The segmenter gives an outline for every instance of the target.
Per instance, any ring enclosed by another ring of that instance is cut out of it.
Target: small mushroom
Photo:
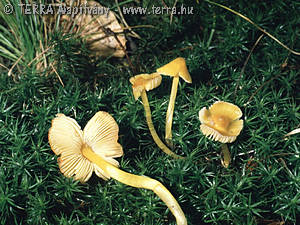
[[[179,57],[167,64],[157,69],[158,74],[167,75],[173,77],[173,80],[169,103],[166,116],[166,117],[165,140],[169,146],[173,146],[172,141],[172,123],[174,110],[175,100],[177,92],[179,80],[180,76],[184,81],[188,83],[192,83],[192,80],[187,68],[184,58],[180,57]]]
[[[202,108],[199,112],[199,119],[201,123],[200,128],[203,134],[213,140],[221,142],[222,144],[221,148],[224,156],[224,160],[223,165],[227,168],[230,162],[230,153],[228,147],[226,143],[230,143],[236,140],[236,138],[240,133],[243,127],[243,120],[240,120],[241,116],[242,116],[242,112],[239,107],[231,103],[220,101],[216,101],[213,105],[206,109],[206,107]]]
[[[114,178],[120,182],[135,187],[149,189],[156,193],[168,207],[175,217],[178,225],[186,225],[187,222],[183,212],[175,198],[172,195],[159,181],[143,176],[134,175],[123,171],[118,168],[119,163],[113,158],[123,156],[122,146],[118,142],[118,134],[119,128],[112,116],[105,112],[100,111],[94,115],[85,127],[83,131],[75,120],[62,114],[57,114],[57,117],[52,120],[52,125],[48,133],[48,137],[51,148],[56,155],[61,155],[58,159],[58,164],[61,171],[66,177],[71,177],[82,182],[86,182],[91,176],[94,171],[98,176],[106,180],[110,178]]]
[[[140,96],[141,96],[145,112],[146,119],[148,127],[153,138],[153,139],[159,148],[167,154],[177,159],[180,159],[184,157],[178,155],[173,152],[162,142],[157,133],[154,127],[151,116],[151,112],[146,92],[147,91],[151,90],[159,86],[161,83],[162,78],[160,74],[156,73],[151,73],[153,74],[142,74],[134,76],[135,77],[130,78],[130,83],[132,84],[133,94],[136,101]]]

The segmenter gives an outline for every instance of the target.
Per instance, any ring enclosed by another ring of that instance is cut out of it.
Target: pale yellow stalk
[[[117,180],[120,182],[133,187],[139,188],[143,188],[151,190],[166,204],[176,219],[177,225],[187,225],[187,221],[183,212],[181,208],[176,200],[169,191],[165,188],[163,184],[158,181],[148,177],[135,175],[125,172],[114,166],[103,159],[93,151],[90,147],[86,146],[81,150],[84,157],[85,157],[89,160],[94,163],[98,166],[107,174],[112,178]]]
[[[183,159],[184,157],[178,155],[173,152],[162,142],[157,133],[154,127],[151,116],[151,112],[147,95],[145,90],[143,90],[141,94],[143,104],[145,112],[146,119],[148,127],[153,138],[153,139],[159,148],[167,154],[177,159]]]
[[[166,115],[166,121],[165,134],[165,138],[166,142],[170,147],[173,146],[172,137],[172,125],[174,109],[175,105],[175,101],[177,93],[178,86],[179,80],[179,76],[177,76],[173,78],[172,87],[170,97],[170,99]]]
[[[231,155],[229,150],[227,144],[223,143],[221,146],[221,150],[223,154],[223,158],[222,163],[225,168],[228,168],[229,165],[231,160]]]

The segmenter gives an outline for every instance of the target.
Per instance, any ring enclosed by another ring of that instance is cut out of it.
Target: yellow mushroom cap
[[[185,59],[181,57],[179,57],[177,58],[165,65],[157,69],[157,72],[163,75],[165,75],[174,76],[172,77],[178,76],[185,80],[188,83],[192,83],[192,79],[188,71],[186,64]]]
[[[111,177],[107,174],[95,164],[91,162],[82,155],[82,148],[90,148],[102,158],[115,166],[119,166],[119,162],[112,158],[123,156],[122,146],[117,142],[118,138],[118,126],[113,117],[106,112],[100,111],[94,115],[85,127],[83,131],[75,120],[62,114],[57,114],[56,118],[53,119],[51,128],[49,129],[48,138],[51,148],[56,155],[60,155],[58,162],[60,170],[66,177],[72,177],[85,183],[91,176],[94,170],[96,175],[104,179],[108,179]]]
[[[136,100],[140,97],[143,90],[149,91],[157,87],[161,84],[162,78],[160,74],[156,73],[151,73],[153,74],[140,74],[130,78],[130,80],[129,80],[132,85],[133,92],[135,100]]]
[[[220,101],[216,101],[213,105],[206,109],[206,107],[202,108],[199,112],[199,119],[201,123],[200,128],[203,134],[216,141],[224,143],[230,143],[236,140],[236,138],[240,133],[243,127],[243,120],[238,120],[242,117],[242,113],[239,107],[231,103]]]

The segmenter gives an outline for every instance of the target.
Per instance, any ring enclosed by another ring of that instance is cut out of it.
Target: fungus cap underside
[[[156,73],[151,73],[153,74],[140,74],[130,78],[130,80],[129,80],[132,85],[133,92],[135,100],[136,100],[140,97],[143,90],[149,91],[157,87],[161,84],[162,78],[160,74]]]
[[[57,155],[59,155],[58,162],[60,170],[66,177],[71,177],[82,182],[86,182],[91,176],[94,171],[98,176],[106,180],[111,177],[95,164],[84,157],[81,152],[83,148],[90,148],[97,154],[105,160],[115,166],[119,166],[119,163],[113,158],[123,156],[123,151],[122,147],[117,141],[119,128],[113,117],[106,112],[100,111],[94,115],[85,127],[83,131],[75,120],[62,114],[57,114],[55,118],[52,121],[52,125],[48,134],[49,143],[53,152]]]

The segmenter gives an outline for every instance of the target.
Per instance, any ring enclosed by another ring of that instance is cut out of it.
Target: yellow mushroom
[[[159,181],[143,176],[134,175],[123,171],[118,168],[119,163],[113,158],[123,156],[122,146],[118,142],[118,126],[112,116],[105,112],[100,111],[94,115],[85,127],[83,131],[75,120],[62,114],[57,114],[57,117],[52,120],[52,125],[48,133],[48,137],[51,148],[56,155],[61,155],[58,159],[59,168],[65,176],[73,178],[82,182],[86,182],[91,176],[94,171],[98,176],[106,180],[110,178],[114,178],[120,182],[135,187],[149,189],[156,193],[169,208],[175,217],[178,225],[186,225],[187,222],[183,212],[176,200],[168,190]]]
[[[174,110],[175,100],[177,92],[179,80],[180,76],[184,81],[188,83],[192,83],[192,80],[187,68],[184,58],[180,57],[179,57],[167,64],[157,69],[158,74],[167,75],[173,77],[173,80],[169,103],[166,116],[166,117],[165,140],[169,146],[173,146],[172,141],[172,123]]]
[[[167,154],[177,159],[179,159],[184,158],[178,155],[173,152],[162,142],[157,133],[153,125],[149,103],[146,92],[147,91],[151,90],[159,86],[161,83],[162,78],[160,74],[156,73],[151,73],[153,74],[143,74],[137,75],[131,78],[130,79],[130,83],[132,84],[133,94],[136,100],[141,96],[145,112],[146,119],[148,127],[153,138],[153,139],[159,148]]]
[[[236,138],[240,133],[243,127],[243,120],[239,120],[242,116],[242,112],[239,107],[231,103],[220,101],[216,101],[213,105],[208,108],[210,109],[202,108],[199,112],[199,119],[201,123],[200,128],[202,133],[213,140],[221,142],[222,144],[221,148],[224,156],[224,160],[223,165],[227,168],[230,162],[230,153],[228,147],[226,143],[230,143],[236,140]]]

